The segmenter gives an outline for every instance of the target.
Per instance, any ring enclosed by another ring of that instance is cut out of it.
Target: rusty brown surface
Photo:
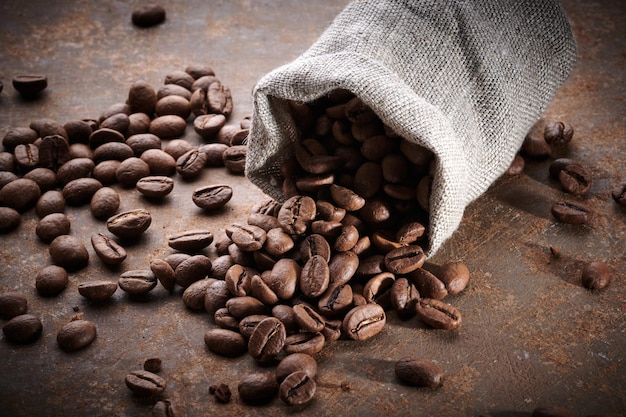
[[[560,224],[550,216],[550,204],[565,195],[548,175],[546,161],[529,163],[523,176],[503,177],[469,207],[460,228],[432,261],[459,259],[468,265],[472,274],[470,288],[446,300],[463,312],[463,326],[457,331],[432,331],[415,320],[399,321],[393,314],[381,335],[364,342],[336,341],[319,354],[318,394],[311,406],[294,413],[277,398],[267,406],[252,407],[242,404],[235,390],[239,379],[248,372],[273,370],[259,367],[248,355],[229,360],[210,353],[203,342],[204,332],[213,325],[207,314],[189,312],[181,302],[181,290],[169,295],[161,286],[144,299],[130,298],[119,289],[110,302],[99,304],[86,301],[76,291],[79,282],[100,278],[116,280],[121,271],[146,267],[150,259],[171,253],[165,238],[174,232],[203,226],[220,236],[227,225],[245,220],[248,208],[263,195],[246,180],[220,169],[206,169],[201,178],[191,182],[177,180],[174,192],[161,204],[148,203],[135,190],[123,190],[122,210],[144,206],[153,213],[153,224],[139,243],[128,247],[129,257],[117,270],[105,267],[90,249],[90,267],[71,274],[69,287],[58,297],[39,298],[34,285],[36,272],[50,263],[46,245],[35,237],[36,216],[32,210],[24,214],[20,228],[0,237],[0,291],[19,291],[28,297],[30,313],[40,316],[44,326],[43,337],[31,345],[17,346],[0,339],[0,416],[149,416],[152,402],[134,398],[123,382],[127,372],[141,368],[145,358],[157,356],[163,360],[162,376],[168,381],[165,396],[185,405],[188,416],[230,415],[459,415],[526,416],[537,406],[551,404],[570,408],[581,416],[602,413],[616,415],[626,412],[626,291],[625,287],[626,211],[615,204],[609,195],[613,186],[624,177],[626,93],[626,41],[623,31],[626,7],[619,1],[590,2],[566,0],[562,4],[570,17],[579,47],[579,60],[575,71],[549,107],[547,115],[568,120],[576,129],[569,156],[585,162],[594,174],[593,186],[584,199],[596,212],[590,224],[583,227]],[[133,2],[8,1],[0,3],[0,79],[5,85],[0,97],[0,134],[42,116],[61,121],[97,116],[111,104],[124,101],[130,84],[140,78],[160,87],[166,73],[193,63],[208,63],[233,91],[235,104],[232,124],[251,112],[250,90],[263,74],[301,54],[319,35],[347,1],[289,1],[171,2],[165,24],[151,29],[138,29],[129,24]],[[435,392],[401,385],[393,374],[394,361],[411,354],[436,361],[447,372],[444,386]],[[56,331],[75,314],[74,307],[98,326],[98,339],[86,349],[69,355],[56,347]],[[235,188],[234,198],[219,214],[207,215],[191,203],[191,190],[208,183],[228,183]],[[591,259],[606,260],[615,278],[607,290],[595,294],[580,286],[580,267]],[[26,102],[9,86],[12,76],[21,72],[46,73],[50,85],[41,99]],[[72,223],[71,234],[85,238],[106,227],[84,207],[66,209]],[[235,393],[229,405],[217,404],[208,392],[209,385],[226,382]],[[560,248],[561,257],[552,257],[549,246]],[[194,133],[187,133],[189,141],[200,143]]]

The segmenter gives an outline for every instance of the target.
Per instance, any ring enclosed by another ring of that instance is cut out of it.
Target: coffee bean
[[[19,293],[15,292],[6,292],[0,294],[0,316],[8,318],[12,318],[19,315],[25,314],[27,311],[28,302],[25,296]]]
[[[175,115],[163,115],[165,116],[160,116],[153,119],[150,124],[149,132],[157,136],[162,139],[167,139],[178,138],[183,136],[187,125],[186,120],[179,116]]]
[[[352,286],[345,284],[342,285],[334,286],[327,289],[325,293],[321,295],[318,301],[318,310],[326,317],[332,317],[344,313],[352,307],[353,297]]]
[[[286,377],[295,372],[304,372],[309,378],[313,379],[317,374],[317,370],[318,368],[316,360],[310,355],[302,353],[295,353],[286,356],[280,361],[276,368],[276,378],[278,382],[282,382]]]
[[[366,304],[361,306],[355,307],[348,312],[344,318],[343,323],[343,328],[344,332],[350,339],[362,341],[374,336],[382,330],[386,322],[386,316],[382,307],[377,304]]]
[[[279,397],[287,404],[293,406],[299,406],[307,404],[314,398],[316,390],[316,384],[313,378],[303,371],[296,371],[285,378],[281,384],[279,390]]]
[[[212,265],[210,259],[203,255],[195,255],[183,260],[175,269],[175,279],[177,284],[182,287],[186,288],[195,282],[206,277],[210,271]]]
[[[167,291],[172,291],[176,283],[175,275],[175,271],[169,263],[164,260],[157,258],[150,260],[150,268],[153,273],[157,279]]]
[[[239,320],[235,318],[229,313],[227,308],[224,307],[219,309],[215,312],[213,316],[215,324],[219,327],[223,329],[231,330],[236,332],[240,332],[239,328],[240,322]],[[246,336],[242,334],[245,338]],[[206,293],[205,298],[206,300]]]
[[[525,165],[525,161],[523,157],[518,153],[511,162],[507,170],[506,169],[506,174],[511,176],[515,175],[519,175],[523,173],[524,171]]]
[[[178,158],[176,162],[176,170],[178,174],[182,177],[186,179],[194,178],[199,176],[206,164],[206,155],[198,150],[194,149],[187,152]]]
[[[408,245],[389,251],[385,257],[385,265],[388,270],[396,274],[405,274],[414,271],[422,266],[425,261],[425,255],[421,247],[416,245]]]
[[[137,190],[143,195],[148,198],[156,199],[160,199],[170,194],[174,187],[174,180],[165,176],[149,176],[141,178],[137,181],[136,186]]]
[[[104,280],[94,280],[96,281],[81,282],[78,286],[78,291],[80,295],[90,300],[102,301],[107,300],[112,297],[119,285],[115,282]]]
[[[248,343],[248,351],[253,358],[259,362],[267,362],[273,359],[283,348],[285,342],[286,336],[285,328],[281,321],[273,317],[269,317],[258,324],[250,336]]]
[[[180,86],[176,84],[165,84],[158,89],[156,95],[157,93],[157,101],[164,97],[172,95],[176,95],[184,98],[190,101],[191,97],[191,91],[184,87]]]
[[[125,143],[132,149],[134,156],[139,157],[146,151],[150,149],[161,149],[161,139],[157,136],[153,134],[149,133],[142,133],[138,134],[135,134],[127,138]]]
[[[461,324],[461,314],[456,308],[437,299],[425,298],[421,298],[416,305],[416,311],[419,318],[426,324],[434,328],[448,330],[458,328]]]
[[[218,185],[210,185],[195,189],[192,194],[192,200],[195,205],[205,210],[215,210],[224,206],[232,198],[233,192],[233,188],[227,185],[220,184]]]
[[[127,102],[131,112],[134,113],[138,112],[140,113],[144,113],[150,117],[154,114],[155,105],[157,100],[155,91],[150,84],[142,80],[137,80],[130,85]],[[160,135],[155,133],[156,135],[160,137]],[[151,128],[152,130],[152,123]]]
[[[12,80],[12,84],[16,91],[17,91],[25,98],[30,99],[36,97],[40,93],[47,87],[48,83],[46,75],[32,74],[15,75]]]
[[[44,193],[57,187],[57,174],[53,170],[46,168],[39,167],[32,170],[24,174],[23,177],[35,181],[40,188],[41,192]]]
[[[157,116],[171,115],[175,115],[180,117],[184,119],[187,119],[191,113],[191,106],[189,100],[177,95],[170,95],[157,100],[155,107],[155,112]]]
[[[550,145],[546,142],[544,134],[546,119],[540,119],[530,129],[525,137],[520,151],[526,156],[536,159],[544,159],[550,156],[552,152]]]
[[[39,166],[45,168],[51,169],[55,171],[64,164],[69,161],[70,157],[69,152],[69,144],[66,138],[60,135],[51,135],[43,137],[39,147]]]
[[[12,127],[6,133],[2,140],[2,144],[7,151],[13,151],[17,145],[24,145],[31,144],[35,142],[39,136],[37,132],[29,127]]]
[[[11,153],[7,152],[0,152],[0,171],[14,171],[16,167],[16,160],[15,156]]]
[[[101,220],[106,219],[114,215],[117,211],[120,205],[120,194],[112,188],[108,187],[102,187],[95,192],[92,197],[90,203],[90,209],[93,216],[97,219]]]
[[[164,399],[156,402],[152,409],[152,417],[185,417],[184,408],[180,406],[172,401],[168,399]]]
[[[18,227],[21,222],[21,218],[20,213],[12,208],[8,207],[0,207],[0,233],[5,233],[10,231]]]
[[[0,171],[0,188],[4,187],[7,184],[19,178],[17,175],[12,172],[6,171]]]
[[[183,293],[182,298],[183,303],[188,309],[193,310],[204,310],[204,300],[206,292],[208,288],[216,278],[209,278],[205,279],[202,279],[194,282],[185,289]]]
[[[91,235],[91,242],[94,250],[98,257],[107,265],[117,265],[123,262],[127,256],[126,250],[112,239],[101,233]]]
[[[38,294],[42,296],[54,296],[60,293],[67,287],[68,281],[68,276],[67,272],[64,268],[54,265],[48,265],[37,273],[35,285]]]
[[[14,317],[5,323],[2,329],[6,339],[10,342],[19,344],[32,343],[40,337],[43,330],[43,324],[39,318],[30,314],[22,314]]]
[[[277,396],[279,387],[274,375],[270,373],[253,373],[245,376],[238,385],[238,392],[239,396],[244,403],[251,404],[253,405],[267,403]]]
[[[417,270],[413,271],[408,275],[410,280],[414,283],[417,289],[422,297],[435,299],[439,300],[445,298],[448,294],[448,292],[445,283],[432,273],[427,270],[419,267]]]
[[[165,76],[164,80],[164,84],[175,84],[183,87],[189,90],[191,90],[194,80],[192,76],[184,71],[180,70],[175,70],[170,72]]]
[[[89,144],[92,149],[96,149],[100,146],[107,143],[114,142],[118,142],[122,143],[126,140],[123,134],[115,130],[107,128],[100,128],[93,131],[89,138]]]
[[[153,357],[155,358],[149,358],[144,361],[143,369],[146,371],[154,373],[158,373],[161,369],[162,364],[162,360],[157,357]]]
[[[414,357],[407,357],[397,361],[394,367],[395,374],[402,382],[419,387],[428,387],[432,389],[437,389],[443,385],[444,376],[444,372],[438,365],[431,361],[426,359]]]
[[[304,238],[300,245],[300,254],[303,262],[307,262],[310,258],[317,255],[322,257],[327,263],[330,259],[331,255],[331,250],[330,246],[324,237],[318,234],[310,234]]]
[[[230,172],[234,174],[244,174],[246,162],[247,146],[245,145],[233,145],[223,151],[222,157],[223,163],[226,168]]]
[[[225,308],[227,300],[231,297],[231,295],[227,287],[225,282],[221,280],[217,280],[209,286],[205,295],[205,309],[209,315],[215,315],[216,311],[222,308]]]
[[[226,301],[225,305],[228,309],[231,315],[236,318],[241,319],[247,316],[251,315],[260,314],[264,314],[266,310],[265,305],[259,300],[253,297],[249,296],[242,296],[240,297],[233,297]]]
[[[340,252],[332,255],[328,264],[329,276],[329,287],[335,287],[349,282],[355,274],[359,265],[359,257],[354,253],[349,251],[347,252]]]
[[[391,293],[391,289],[395,281],[395,277],[394,274],[387,272],[378,274],[369,279],[363,288],[362,294],[368,303],[372,303],[373,302],[379,304],[384,308],[388,308],[391,302],[390,297]]]
[[[584,204],[576,202],[561,201],[554,204],[551,209],[552,215],[559,221],[563,223],[574,224],[584,224],[588,222],[592,214],[591,210]]]
[[[79,319],[70,322],[64,325],[58,332],[56,337],[58,346],[63,350],[67,352],[73,352],[84,348],[91,344],[95,339],[97,335],[97,330],[95,325],[90,321]]]
[[[214,138],[222,127],[224,127],[226,121],[226,117],[221,114],[203,114],[205,115],[200,115],[195,118],[193,124],[194,129],[203,139],[208,140]]]
[[[264,314],[253,314],[242,318],[238,323],[237,331],[248,341],[250,337],[259,323],[264,320],[271,316]]]
[[[298,332],[289,336],[285,339],[284,350],[286,354],[302,353],[312,355],[318,353],[323,349],[325,342],[325,338],[321,333],[303,332]]]
[[[171,175],[176,172],[176,161],[172,155],[160,149],[148,149],[141,154],[140,159],[147,163],[149,167],[151,176],[166,176]]]
[[[210,245],[213,241],[213,235],[210,231],[204,230],[191,230],[182,232],[169,236],[168,241],[168,245],[172,248],[184,252],[191,253],[199,251]]]
[[[59,236],[68,234],[71,226],[70,221],[66,215],[62,213],[52,213],[39,220],[36,227],[35,232],[40,239],[46,243],[50,242]]]
[[[144,113],[133,113],[128,116],[129,124],[125,134],[129,138],[135,135],[144,134],[148,134],[150,124],[150,120],[149,116]],[[133,150],[136,154],[136,156],[139,156],[136,149],[127,141],[127,143]]]
[[[223,383],[219,383],[221,384],[209,386],[209,392],[215,395],[217,401],[221,403],[229,403],[232,394],[229,387]]]
[[[460,293],[468,284],[470,277],[469,271],[466,265],[461,262],[455,261],[449,261],[440,266],[437,271],[436,275],[439,280],[444,283],[446,289],[449,295],[454,295]]]
[[[392,308],[400,314],[402,318],[407,317],[407,318],[414,314],[415,304],[420,300],[420,295],[415,285],[406,278],[400,277],[394,281],[390,291],[390,300]]]
[[[313,220],[315,219],[316,209],[315,201],[311,197],[298,195],[288,199],[282,204],[277,217],[284,231],[291,235],[303,235]]]
[[[7,184],[0,189],[0,200],[2,204],[19,212],[23,212],[33,207],[36,203],[41,195],[40,189],[36,182],[32,180],[24,178],[19,178]]]
[[[235,264],[226,271],[225,278],[226,285],[233,296],[242,297],[250,294],[251,288],[251,280],[253,275],[255,275],[256,271],[238,264]]]
[[[117,182],[116,173],[117,169],[121,163],[120,161],[112,160],[106,160],[108,161],[103,161],[96,165],[94,169],[92,174],[93,178],[98,180],[104,185],[109,185],[113,184]]]
[[[103,187],[102,183],[94,178],[80,178],[68,182],[63,188],[62,193],[65,200],[68,205],[76,206],[80,206],[90,202],[93,196],[99,189]]]
[[[224,166],[224,162],[223,155],[225,150],[229,148],[229,146],[224,144],[218,143],[207,143],[199,146],[198,150],[202,152],[206,155],[207,159],[206,166],[209,167],[220,167]]]
[[[610,268],[604,262],[598,261],[592,261],[585,265],[582,271],[582,283],[584,287],[593,290],[601,290],[607,287],[612,280]]]
[[[134,156],[134,152],[132,148],[125,143],[117,142],[107,142],[97,147],[93,152],[93,158],[95,162],[99,162],[105,160],[114,160],[123,161],[129,158]]]
[[[135,209],[120,213],[109,218],[106,224],[109,231],[118,237],[131,239],[139,237],[149,228],[152,218],[149,212],[143,209]]]
[[[306,262],[302,268],[299,279],[299,286],[301,291],[305,296],[313,298],[320,296],[327,289],[330,282],[330,272],[328,264],[322,256],[318,255],[314,255]]]
[[[265,231],[259,227],[248,224],[242,225],[238,224],[234,224],[226,228],[226,234],[243,252],[250,252],[260,250],[264,245],[267,236]]]
[[[86,267],[89,261],[89,254],[82,241],[76,237],[68,235],[62,235],[55,238],[50,244],[48,248],[51,258],[55,264],[64,268],[69,271],[74,271]]]
[[[144,160],[134,157],[129,157],[121,162],[116,171],[116,178],[120,185],[128,188],[135,187],[138,181],[142,178],[149,176],[151,172],[150,167]]]
[[[561,145],[566,144],[570,142],[573,136],[573,130],[572,126],[567,123],[559,121],[549,119],[545,121],[544,132],[544,138],[546,142],[550,145]]]
[[[81,143],[83,144],[88,142],[90,136],[93,131],[92,126],[88,121],[84,120],[73,120],[66,122],[63,126],[68,136],[68,140],[70,144]]]
[[[576,195],[581,195],[587,192],[590,188],[592,183],[591,176],[583,166],[575,163],[573,164],[569,164],[559,171],[559,180],[565,190],[570,193]]]
[[[91,176],[95,167],[94,160],[87,158],[76,158],[70,160],[58,168],[57,173],[57,180],[60,185],[63,186],[73,180]]]
[[[136,395],[142,397],[156,397],[162,394],[167,385],[166,380],[158,375],[144,370],[135,370],[126,375],[125,380],[126,386]]]
[[[246,352],[247,348],[246,342],[243,336],[239,333],[235,331],[219,328],[215,328],[207,331],[204,335],[204,342],[210,350],[220,355],[232,357],[239,356]]]

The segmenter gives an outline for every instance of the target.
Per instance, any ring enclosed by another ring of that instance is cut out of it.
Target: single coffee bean
[[[23,178],[31,179],[37,183],[42,193],[52,190],[57,187],[57,174],[53,170],[46,168],[39,167],[32,170],[23,175]]]
[[[99,117],[97,121],[99,124],[110,117],[121,113],[127,115],[131,113],[130,107],[128,103],[122,102],[118,102],[111,105],[102,112]]]
[[[324,328],[325,322],[324,318],[316,311],[311,307],[305,304],[298,304],[293,307],[294,317],[297,324],[301,330],[308,332],[320,332]]]
[[[409,222],[400,227],[396,233],[396,241],[402,245],[406,245],[411,244],[415,242],[425,234],[426,228],[421,223],[417,222]]]
[[[68,273],[64,268],[54,265],[48,265],[38,272],[35,284],[38,294],[42,296],[54,296],[60,293],[67,287],[68,281]]]
[[[171,115],[175,115],[180,117],[184,119],[187,119],[191,113],[191,106],[189,100],[177,95],[170,95],[157,100],[155,107],[155,112],[157,116]]]
[[[256,270],[237,264],[235,264],[226,271],[225,278],[226,285],[233,296],[242,297],[250,294],[251,288],[251,280],[253,275],[257,274]]]
[[[409,317],[414,311],[415,304],[419,301],[420,295],[415,285],[406,278],[400,277],[393,282],[390,293],[390,300],[392,308],[404,317]]]
[[[55,171],[62,165],[66,163],[70,159],[69,152],[69,144],[66,138],[60,135],[52,135],[43,137],[39,147],[39,166],[45,168],[51,169]]]
[[[366,304],[351,309],[346,315],[343,321],[343,328],[344,332],[350,339],[362,341],[374,336],[382,330],[386,322],[386,316],[382,307],[377,304]]]
[[[98,180],[104,185],[109,185],[113,184],[117,182],[116,173],[117,169],[121,163],[120,161],[112,160],[106,160],[108,161],[103,161],[96,165],[94,169],[92,174],[93,178]]]
[[[559,221],[563,223],[574,224],[584,224],[588,222],[592,214],[591,210],[586,205],[576,202],[562,201],[554,204],[551,209],[552,215]]]
[[[417,270],[413,271],[409,274],[409,278],[414,284],[422,297],[435,299],[439,300],[445,298],[448,294],[448,292],[445,283],[432,273],[422,268],[418,268]]]
[[[222,156],[223,164],[231,173],[236,174],[243,174],[245,170],[245,166],[247,149],[247,145],[234,145],[224,150]]]
[[[92,197],[90,203],[90,209],[93,216],[97,219],[101,220],[106,219],[114,215],[117,211],[120,205],[120,194],[112,188],[108,187],[102,187],[95,192]]]
[[[330,270],[327,262],[321,255],[314,255],[303,266],[300,274],[299,281],[300,290],[305,296],[313,298],[318,297],[326,291],[330,282]]]
[[[443,384],[444,376],[444,372],[438,365],[431,361],[426,359],[413,357],[407,357],[397,361],[394,367],[394,371],[396,375],[402,382],[419,387],[427,387],[434,389],[441,387]]]
[[[278,220],[275,216],[270,215],[261,213],[250,213],[247,219],[247,223],[253,225],[257,226],[268,232],[273,229],[282,229]]]
[[[313,220],[315,219],[316,209],[315,201],[311,197],[298,195],[288,199],[282,204],[277,217],[284,231],[291,235],[303,235]]]
[[[317,255],[322,257],[327,263],[330,259],[331,255],[331,249],[329,244],[326,239],[322,236],[318,234],[308,234],[300,244],[300,254],[302,261],[306,263],[310,258]]]
[[[260,322],[266,319],[271,316],[263,314],[255,314],[244,317],[240,320],[238,326],[238,330],[241,335],[247,340],[248,340],[257,326]]]
[[[326,320],[325,326],[321,333],[324,338],[325,342],[331,342],[337,340],[341,337],[342,333],[342,320],[336,319],[330,320]]]
[[[108,219],[106,224],[108,231],[119,237],[132,239],[141,236],[150,226],[152,218],[149,212],[143,209],[136,209],[134,210],[126,211],[113,216]]]
[[[278,296],[269,286],[259,275],[254,275],[251,280],[251,285],[250,294],[266,305],[273,305],[277,304],[280,300]],[[256,264],[259,264],[258,260]]]
[[[189,141],[182,139],[171,139],[164,148],[164,152],[165,152],[174,158],[175,160],[187,152],[196,148]]]
[[[71,225],[70,221],[66,215],[62,213],[52,213],[39,220],[36,227],[35,232],[40,239],[44,242],[49,243],[57,237],[61,235],[65,235],[69,233]]]
[[[232,296],[228,289],[225,282],[221,280],[217,280],[209,286],[205,295],[205,309],[209,315],[214,315],[220,309],[226,307],[226,302]]]
[[[278,382],[282,382],[286,377],[295,372],[303,372],[311,379],[316,377],[318,368],[316,360],[310,355],[302,353],[295,353],[286,356],[280,361],[276,368],[276,378]]]
[[[129,157],[121,162],[116,171],[116,178],[119,183],[120,184],[125,187],[135,187],[138,181],[142,178],[149,176],[151,172],[150,167],[144,160],[134,157]]]
[[[416,305],[416,311],[419,318],[426,324],[434,328],[448,330],[458,328],[461,324],[461,314],[456,308],[437,299],[421,298]]]
[[[189,65],[185,68],[185,72],[192,76],[196,80],[204,76],[211,76],[215,75],[213,68],[205,64],[194,63]]]
[[[559,180],[559,175],[562,170],[569,165],[577,164],[577,161],[567,158],[558,158],[551,162],[549,167],[549,171],[550,177],[556,180]]]
[[[545,121],[544,132],[544,140],[550,145],[561,145],[566,144],[570,142],[573,136],[573,127],[568,123],[549,119]]]
[[[134,156],[139,157],[146,151],[150,149],[161,149],[161,139],[155,135],[150,133],[139,133],[128,137],[125,143],[132,149]]]
[[[264,304],[259,300],[253,297],[249,296],[243,296],[241,297],[233,297],[228,300],[225,305],[228,309],[231,314],[236,318],[241,319],[245,317],[250,315],[261,314],[265,314],[266,308]]]
[[[246,341],[242,335],[236,331],[219,328],[215,328],[207,331],[204,335],[204,342],[210,350],[220,355],[232,357],[239,356],[247,351]]]
[[[39,318],[30,314],[22,314],[14,317],[5,323],[2,329],[5,337],[9,342],[23,344],[33,342],[39,338],[43,330],[43,324]]]
[[[248,351],[253,358],[259,362],[267,362],[273,359],[283,348],[285,342],[286,336],[285,328],[281,321],[274,317],[269,317],[258,324],[250,336],[248,343]]]
[[[396,274],[405,274],[414,271],[422,266],[425,261],[425,255],[421,247],[416,245],[408,245],[389,251],[385,257],[385,265],[388,270]]]
[[[253,373],[245,376],[238,385],[238,392],[239,396],[244,403],[256,405],[266,403],[276,397],[279,387],[277,381],[272,373]]]
[[[525,137],[520,151],[526,156],[536,159],[544,159],[550,156],[552,152],[550,145],[545,141],[545,129],[546,119],[542,118],[533,125]]]
[[[601,290],[607,287],[610,283],[612,278],[610,268],[604,262],[598,261],[594,261],[586,264],[582,271],[582,283],[584,287],[593,290]]]
[[[150,261],[150,268],[153,273],[157,279],[167,291],[172,291],[176,283],[175,272],[171,265],[163,259],[155,258]]]
[[[203,255],[195,255],[183,260],[175,269],[175,279],[177,284],[183,288],[187,288],[193,283],[206,277],[211,271],[212,264],[209,258]]]
[[[248,224],[242,225],[234,224],[226,228],[226,235],[236,244],[238,248],[245,252],[250,252],[260,250],[264,245],[267,236],[265,231],[259,227]]]
[[[221,114],[203,114],[205,115],[200,115],[194,119],[193,125],[194,129],[203,139],[208,140],[214,138],[222,127],[226,124],[226,117]]]
[[[119,142],[109,142],[101,145],[96,148],[93,152],[93,157],[94,161],[99,162],[105,160],[114,160],[123,161],[129,158],[134,156],[134,152],[132,148],[125,143]]]
[[[464,290],[468,284],[470,278],[470,274],[466,265],[461,262],[455,261],[449,261],[439,267],[436,274],[437,278],[444,284],[448,294],[453,295],[457,294]]]
[[[172,95],[177,95],[189,100],[191,99],[191,91],[184,87],[180,86],[176,84],[166,84],[162,86],[157,90],[157,101],[164,97]]]
[[[134,113],[144,113],[150,117],[154,116],[154,111],[157,99],[156,96],[156,92],[148,82],[141,80],[137,80],[130,85],[127,102],[131,112]]]
[[[195,189],[192,194],[192,200],[195,205],[205,210],[215,210],[224,206],[232,198],[233,190],[229,185],[220,184],[218,185],[210,185]]]
[[[189,90],[191,90],[194,80],[192,76],[184,71],[180,70],[175,70],[170,72],[165,76],[164,80],[164,84],[175,84],[183,87]]]
[[[58,332],[56,337],[58,346],[63,350],[67,352],[73,352],[84,348],[91,344],[95,339],[97,335],[97,331],[96,327],[92,322],[85,320],[74,320],[64,325]]]
[[[576,413],[568,409],[563,407],[553,406],[540,406],[535,408],[532,412],[531,417],[576,417],[577,415]]]
[[[19,212],[12,208],[8,207],[0,207],[0,233],[5,233],[13,230],[18,227],[21,222],[21,217]]]
[[[570,164],[559,171],[559,180],[565,190],[570,193],[576,195],[584,195],[590,188],[592,183],[591,176],[584,167],[576,163]]]
[[[78,286],[78,291],[80,295],[90,300],[102,301],[107,300],[112,297],[119,285],[115,282],[104,280],[94,280],[96,281],[81,282]]]
[[[623,182],[615,186],[612,191],[612,197],[615,201],[617,203],[622,206],[626,206],[626,181]]]
[[[291,250],[295,245],[294,241],[289,235],[285,233],[283,229],[280,226],[269,230],[266,234],[266,241],[264,247],[268,254],[274,256],[279,256],[283,255]]]
[[[150,174],[154,176],[169,176],[176,172],[176,161],[172,155],[160,149],[148,149],[141,154],[140,159],[147,163],[150,169]]]
[[[13,87],[25,98],[30,99],[36,97],[40,93],[47,87],[48,83],[46,75],[32,74],[25,74],[23,75],[18,75],[13,77],[12,82]]]
[[[359,257],[354,253],[349,251],[347,252],[341,252],[334,254],[328,264],[329,276],[330,280],[328,286],[331,287],[335,287],[349,282],[355,274],[359,265]]]
[[[143,397],[156,397],[162,394],[165,389],[167,384],[165,379],[154,373],[143,370],[131,371],[125,378],[125,384],[135,395]]]
[[[191,110],[194,116],[198,117],[207,114],[208,112],[206,97],[206,88],[197,86],[198,81],[195,81],[192,85],[193,91],[190,98],[190,104]],[[209,77],[206,78],[208,81]],[[212,76],[210,79],[213,80]]]
[[[154,358],[149,358],[144,361],[143,369],[149,372],[156,373],[158,373],[161,369],[162,364],[162,360],[161,359],[157,357],[152,357]]]
[[[15,173],[7,171],[1,171],[0,169],[0,189],[6,185],[7,184],[19,178]]]
[[[174,187],[174,180],[165,176],[148,176],[142,178],[137,181],[136,186],[137,190],[143,195],[148,198],[160,199],[170,194]]]
[[[98,233],[91,236],[91,242],[94,250],[98,257],[107,265],[117,265],[123,262],[127,258],[127,253],[125,249],[112,239],[102,233]]]
[[[89,254],[82,241],[76,237],[68,235],[62,235],[55,238],[50,244],[48,248],[50,256],[55,264],[64,268],[69,271],[75,271],[86,267],[89,261]]]
[[[206,93],[207,111],[210,113],[224,114],[227,118],[233,110],[233,104],[231,90],[216,79],[208,87]]]
[[[95,165],[93,160],[88,158],[76,158],[70,160],[58,168],[57,173],[57,181],[62,186],[75,179],[88,177],[92,175]]]
[[[184,408],[180,406],[171,400],[167,399],[163,399],[156,402],[152,409],[152,417],[185,417]]]
[[[264,280],[268,285],[276,294],[281,300],[288,300],[295,294],[301,270],[301,268],[297,262],[290,258],[281,258],[273,266],[269,275]]]
[[[27,311],[28,302],[25,296],[19,293],[15,292],[6,292],[0,294],[0,316],[10,318],[20,315],[25,314]]]
[[[221,403],[228,403],[230,400],[232,394],[229,387],[225,383],[221,383],[217,385],[213,385],[209,387],[209,392],[214,395],[217,401]]]
[[[37,132],[29,127],[12,127],[6,133],[2,140],[2,144],[7,151],[13,151],[16,146],[21,145],[31,144],[35,142],[39,136]]]
[[[349,189],[335,184],[330,186],[330,193],[331,197],[334,202],[338,207],[346,209],[348,211],[356,211],[362,208],[365,204],[365,199]]]
[[[284,351],[286,354],[303,353],[311,355],[318,353],[323,349],[325,342],[324,336],[320,333],[303,332],[299,332],[288,336],[285,340]]]
[[[41,192],[39,187],[36,182],[30,179],[23,178],[19,178],[7,184],[0,189],[0,201],[6,206],[19,212],[23,212],[33,207],[41,196]]]
[[[199,146],[198,150],[206,154],[207,159],[206,166],[209,167],[220,167],[224,166],[224,162],[223,157],[224,151],[230,147],[226,144],[218,143],[207,143]]]
[[[157,136],[162,139],[180,138],[184,134],[187,124],[186,120],[179,116],[175,115],[163,115],[165,116],[160,116],[153,119],[150,124],[149,132]]]
[[[345,284],[342,285],[334,286],[327,289],[325,293],[321,295],[318,301],[318,310],[326,317],[332,317],[344,313],[353,306],[353,297],[352,286]]]
[[[11,172],[15,170],[16,166],[16,160],[15,155],[9,152],[0,152],[0,171],[9,171]]]
[[[311,378],[305,371],[296,371],[285,378],[281,384],[279,390],[279,396],[286,404],[294,406],[299,406],[307,404],[314,398],[316,390],[316,384],[313,378]]]
[[[92,126],[85,120],[73,120],[66,122],[63,126],[68,136],[68,140],[70,144],[81,143],[83,144],[88,142],[90,136],[93,131]]]
[[[385,272],[378,274],[369,279],[363,288],[362,294],[368,303],[377,303],[386,308],[390,305],[390,299],[391,289],[395,281],[395,275],[389,272]]]
[[[214,238],[212,232],[205,230],[191,230],[182,232],[169,236],[168,241],[168,245],[173,249],[188,253],[191,253],[199,251],[205,248],[211,244]]]
[[[123,134],[115,130],[107,128],[100,128],[93,131],[89,138],[89,144],[92,149],[96,149],[100,146],[106,143],[113,142],[118,142],[122,143],[126,140]]]
[[[227,308],[224,307],[219,309],[215,312],[213,316],[215,324],[219,327],[223,329],[231,330],[236,332],[240,332],[239,328],[240,322],[239,320],[235,318],[229,313]],[[242,334],[245,338],[246,336]],[[206,300],[206,293],[205,298]]]
[[[62,193],[65,200],[68,205],[76,206],[80,206],[90,202],[93,196],[99,189],[103,187],[102,183],[94,178],[80,178],[68,182],[63,188]]]
[[[200,175],[202,171],[206,164],[206,155],[202,152],[196,149],[194,149],[187,152],[178,158],[176,162],[176,172],[182,177],[186,179],[194,178]]]

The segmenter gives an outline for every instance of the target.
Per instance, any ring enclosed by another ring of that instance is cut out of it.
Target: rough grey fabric
[[[509,166],[530,127],[542,114],[556,91],[573,69],[576,56],[576,45],[567,18],[555,0],[501,0],[445,1],[355,0],[344,9],[315,43],[296,60],[269,73],[258,82],[253,93],[253,115],[245,173],[251,181],[272,197],[281,201],[281,187],[276,165],[293,153],[296,130],[284,100],[309,102],[337,88],[350,90],[372,108],[384,122],[402,136],[432,150],[438,159],[430,205],[430,243],[427,254],[433,255],[445,240],[457,229],[466,206],[485,191]]]

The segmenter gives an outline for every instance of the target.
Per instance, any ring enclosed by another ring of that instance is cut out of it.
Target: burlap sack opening
[[[509,166],[530,127],[538,120],[558,88],[570,73],[575,63],[576,47],[567,18],[556,2],[542,0],[469,2],[379,0],[375,1],[355,1],[347,6],[313,45],[296,60],[269,73],[259,81],[253,92],[253,114],[245,173],[251,181],[274,199],[283,200],[278,169],[281,162],[293,154],[293,143],[299,138],[286,101],[310,102],[336,89],[346,89],[358,96],[375,111],[382,121],[400,135],[433,151],[437,161],[430,204],[428,256],[432,256],[459,226],[466,206],[484,192]]]

